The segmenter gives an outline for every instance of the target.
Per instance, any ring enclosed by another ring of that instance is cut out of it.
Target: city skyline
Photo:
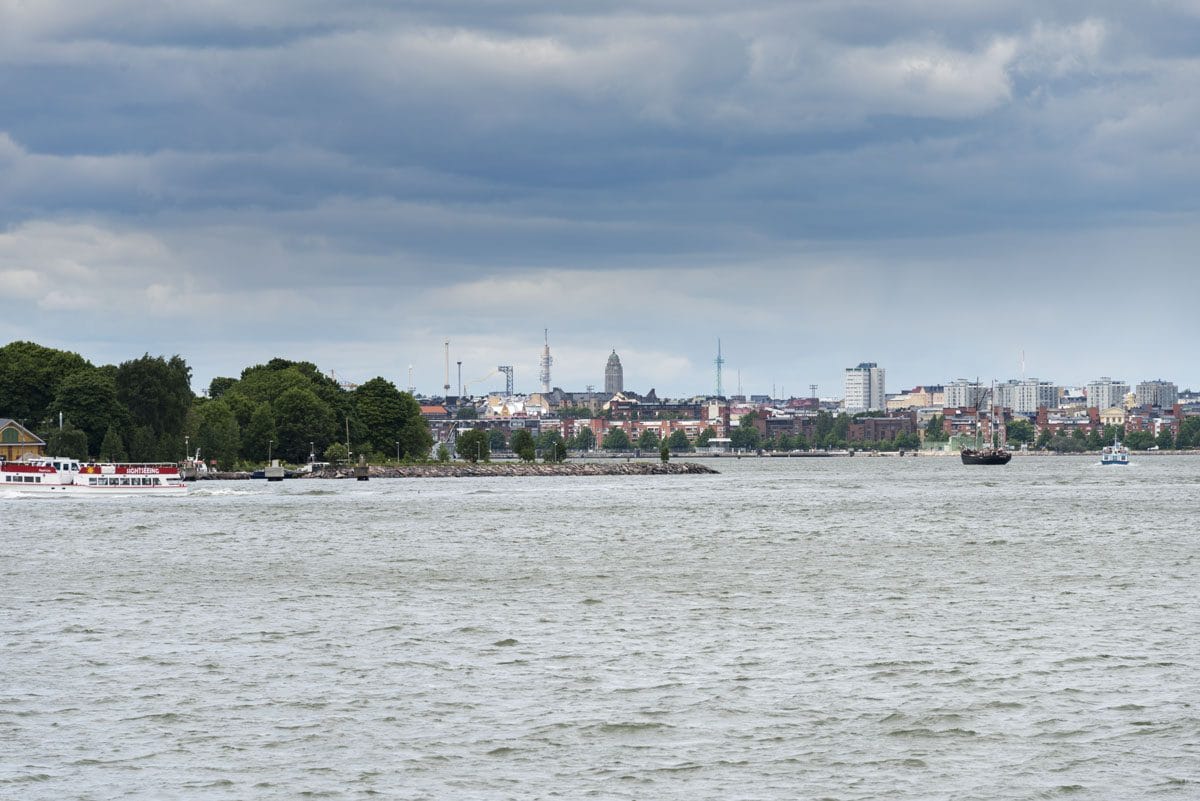
[[[555,386],[603,386],[603,359],[614,347],[623,360],[625,386],[677,396],[712,389],[716,339],[724,343],[726,395],[740,382],[747,393],[841,392],[843,368],[869,359],[887,367],[890,386],[1022,373],[1070,385],[1108,374],[1133,383],[1155,377],[1200,387],[1200,367],[1188,356],[1200,278],[1192,262],[1200,247],[1200,103],[1192,89],[1200,51],[1200,8],[1180,1],[1155,4],[866,2],[853,4],[699,3],[635,0],[570,11],[548,3],[381,6],[373,1],[163,5],[143,0],[46,3],[5,5],[0,28],[0,76],[7,98],[0,129],[0,279],[9,300],[0,341],[30,340],[112,363],[148,352],[185,355],[201,388],[213,377],[277,357],[306,360],[356,381],[378,375],[431,393],[444,385],[442,343],[449,338],[467,382],[509,363],[526,391],[537,387],[545,328],[549,328]]]

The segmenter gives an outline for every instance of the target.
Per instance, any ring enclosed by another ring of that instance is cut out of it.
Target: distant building
[[[1128,383],[1102,376],[1099,380],[1087,383],[1086,394],[1088,407],[1104,410],[1114,407],[1125,407],[1125,397],[1130,391]]]
[[[1177,385],[1171,382],[1160,379],[1140,382],[1135,388],[1136,406],[1148,406],[1169,409],[1178,401],[1179,394]]]
[[[608,359],[606,364],[605,373],[605,393],[611,395],[622,392],[624,388],[623,383],[623,369],[619,357],[614,349]]]
[[[996,398],[995,405],[1010,409],[1017,414],[1035,414],[1039,408],[1057,408],[1059,398],[1059,387],[1047,381],[1040,381],[1034,377],[1029,379],[1013,380],[996,386]]]
[[[864,362],[855,367],[846,369],[844,375],[844,406],[847,413],[870,411],[884,411],[886,406],[885,385],[885,370],[874,363]]]
[[[886,404],[888,411],[904,410],[926,408],[942,408],[945,404],[945,387],[940,385],[927,385],[916,387],[893,397],[889,397]]]
[[[972,382],[965,379],[958,379],[944,387],[944,406],[952,408],[978,408],[982,406],[988,390],[979,382]]]
[[[10,461],[16,461],[26,454],[37,455],[45,455],[46,443],[32,432],[16,421],[8,418],[0,418],[0,458]]]

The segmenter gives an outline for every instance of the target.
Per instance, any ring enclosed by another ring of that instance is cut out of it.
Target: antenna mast
[[[716,393],[717,397],[723,397],[722,369],[725,362],[722,356],[721,345],[721,341],[718,337],[718,350],[717,357],[714,362],[716,367]]]
[[[449,376],[449,347],[450,343],[448,339],[444,341],[445,364],[444,395],[444,400],[449,398],[450,385]]]

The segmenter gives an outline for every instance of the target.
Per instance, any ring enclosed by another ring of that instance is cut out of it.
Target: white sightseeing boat
[[[92,496],[186,496],[187,488],[176,464],[156,464],[92,463],[63,457],[33,456],[17,461],[0,461],[0,492],[18,492],[24,494]]]

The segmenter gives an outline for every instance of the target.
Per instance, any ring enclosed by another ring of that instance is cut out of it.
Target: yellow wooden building
[[[0,417],[0,458],[10,461],[16,461],[26,454],[39,455],[45,455],[46,447],[45,442],[15,420]]]

